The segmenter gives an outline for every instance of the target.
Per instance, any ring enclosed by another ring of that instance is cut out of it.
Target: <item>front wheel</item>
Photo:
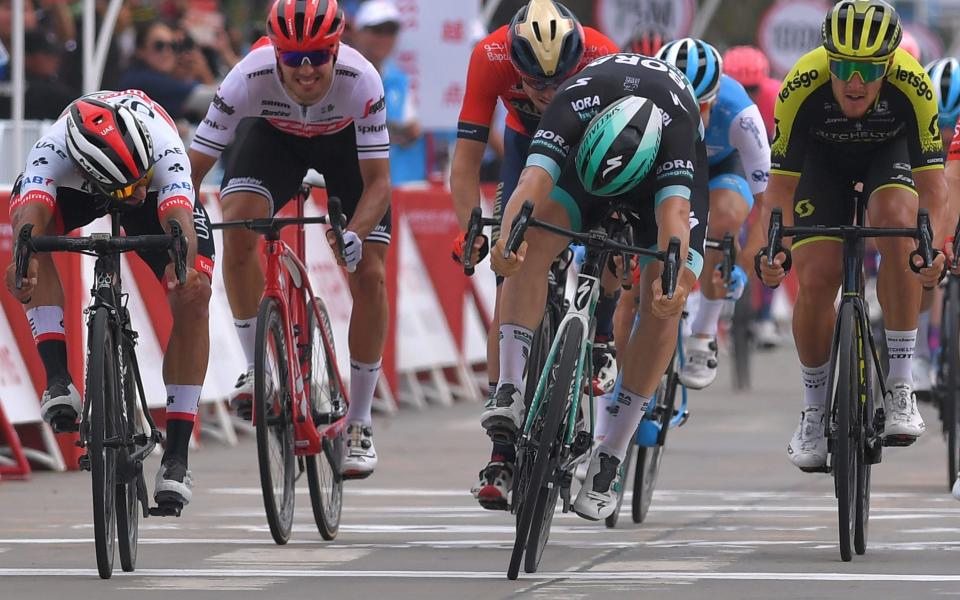
[[[128,572],[134,571],[137,557],[139,513],[141,506],[140,490],[142,486],[142,465],[128,465],[133,477],[128,480],[118,482],[116,486],[117,526],[118,550],[123,571]],[[116,405],[124,409],[117,420],[122,427],[120,437],[133,445],[120,449],[119,461],[124,462],[129,460],[126,456],[138,450],[138,446],[132,443],[136,435],[143,433],[137,411],[138,395],[132,355],[134,349],[125,343],[122,353],[123,360],[121,364],[122,382],[118,389],[122,390],[124,396]]]
[[[837,353],[838,361],[837,381],[834,410],[837,423],[833,466],[838,507],[838,522],[840,553],[843,561],[851,561],[856,530],[858,477],[863,473],[858,464],[862,453],[863,439],[860,415],[862,409],[859,396],[859,382],[861,371],[859,367],[857,346],[862,342],[857,321],[858,316],[853,305],[848,303],[842,307],[840,315],[841,322]]]
[[[295,494],[296,463],[291,399],[293,394],[288,382],[290,370],[284,325],[279,304],[273,298],[263,298],[258,314],[256,341],[254,400],[254,422],[256,429],[257,447],[260,478],[265,510],[272,537],[277,544],[287,544],[292,528]]]
[[[679,382],[679,377],[676,369],[678,361],[675,357],[670,369],[663,377],[655,395],[655,404],[651,415],[644,418],[653,418],[658,424],[660,430],[656,445],[650,447],[639,446],[634,475],[634,482],[632,502],[632,518],[635,523],[644,523],[650,507],[664,452],[666,439],[673,416]]]
[[[958,403],[960,403],[960,312],[960,280],[951,275],[947,288],[947,297],[944,308],[942,330],[947,342],[940,346],[946,358],[941,358],[941,363],[946,363],[942,370],[944,386],[938,381],[942,391],[940,395],[941,407],[941,416],[947,444],[947,475],[948,489],[952,490],[960,465],[958,461],[958,417]]]

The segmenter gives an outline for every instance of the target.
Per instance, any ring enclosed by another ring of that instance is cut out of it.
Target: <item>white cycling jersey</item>
[[[125,105],[144,123],[153,141],[155,164],[148,192],[158,192],[158,215],[173,207],[181,207],[192,211],[194,206],[194,192],[191,181],[191,168],[174,122],[164,109],[140,90],[102,91],[86,96],[114,105]],[[68,155],[66,144],[66,115],[64,114],[50,127],[30,151],[21,180],[19,195],[11,201],[10,212],[27,203],[38,202],[47,205],[51,210],[55,209],[58,188],[70,188],[92,194],[94,189]]]
[[[389,138],[387,130],[384,92],[380,75],[373,66],[354,49],[341,43],[334,69],[334,77],[330,88],[323,98],[309,106],[301,105],[288,94],[280,78],[274,48],[269,45],[253,50],[231,70],[222,83],[206,117],[199,127],[190,148],[209,156],[218,157],[233,140],[239,123],[244,118],[252,117],[265,119],[276,128],[291,135],[309,138],[336,133],[350,126],[355,125],[358,159],[388,158]]]

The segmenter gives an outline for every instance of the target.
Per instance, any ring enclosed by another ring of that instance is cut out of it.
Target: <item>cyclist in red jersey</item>
[[[526,159],[527,151],[544,109],[548,106],[560,84],[598,57],[618,52],[617,45],[597,30],[582,27],[573,13],[563,5],[552,0],[533,0],[517,12],[509,25],[499,28],[478,43],[471,56],[451,172],[451,190],[461,229],[466,230],[471,210],[480,204],[479,179],[481,159],[487,143],[490,124],[498,98],[508,111],[504,135],[504,158],[495,200],[494,215],[499,218],[501,198],[510,198]],[[480,482],[473,490],[483,507],[505,510],[507,493],[512,482],[513,445],[494,444],[490,463],[481,471]],[[488,378],[491,383],[491,393],[499,376],[498,313],[496,309],[488,338]],[[609,313],[608,337],[612,337],[612,316],[617,301],[614,295],[598,306],[598,338],[602,338],[604,309]],[[473,249],[475,262],[483,259],[491,242],[481,235]],[[604,380],[615,380],[615,367],[612,355],[606,354],[594,363],[611,364],[604,374]],[[455,240],[454,257],[458,262],[463,252],[464,235]],[[549,39],[542,39],[536,31],[553,33]],[[494,242],[499,236],[499,227],[493,233]]]

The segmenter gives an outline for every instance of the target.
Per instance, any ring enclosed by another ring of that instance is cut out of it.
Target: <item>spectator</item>
[[[426,180],[426,151],[416,112],[415,100],[411,91],[409,77],[389,58],[395,48],[400,27],[400,13],[394,4],[387,0],[370,0],[360,6],[355,19],[353,40],[356,48],[381,73],[386,101],[387,123],[391,141],[390,156],[392,183],[398,184]]]
[[[9,80],[11,75],[11,53],[10,51],[11,45],[13,18],[11,0],[0,0],[0,80]],[[30,29],[35,28],[37,23],[35,10],[31,0],[25,0],[25,28]]]
[[[62,60],[62,51],[55,34],[41,29],[35,29],[25,33],[25,73],[27,85],[25,92],[25,115],[27,119],[57,119],[63,111],[79,94],[79,90],[72,89],[59,79]]]
[[[175,120],[189,115],[201,118],[214,97],[215,87],[203,85],[197,81],[181,81],[175,77],[177,66],[177,51],[175,34],[172,28],[162,21],[152,21],[141,26],[137,33],[135,55],[130,67],[121,77],[118,87],[141,89],[165,108]]]

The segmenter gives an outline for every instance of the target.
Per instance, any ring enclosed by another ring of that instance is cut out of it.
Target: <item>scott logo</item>
[[[593,97],[587,97],[575,100],[571,102],[571,107],[576,111],[582,111],[591,108],[600,106],[600,100],[598,95],[594,95]]]
[[[793,91],[803,88],[809,88],[819,77],[819,73],[816,69],[795,75],[792,79],[784,80],[779,96],[780,101],[786,101]]]
[[[899,81],[907,83],[915,88],[918,97],[922,97],[929,101],[933,100],[934,96],[926,77],[913,71],[905,70],[898,65],[895,77]]]

